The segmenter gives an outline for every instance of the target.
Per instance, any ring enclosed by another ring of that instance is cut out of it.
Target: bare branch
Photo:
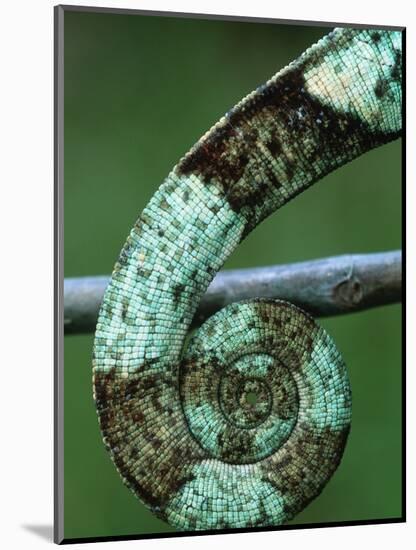
[[[234,270],[227,270],[219,272],[212,282],[202,300],[193,322],[194,327],[198,325],[215,312],[230,303],[244,299],[258,297],[283,299],[293,303],[317,317],[343,314],[378,306],[400,302],[402,294],[402,260],[401,251],[392,251],[382,253],[347,255],[285,265]],[[64,320],[65,334],[86,333],[94,331],[99,308],[109,277],[104,276],[65,279],[64,288]]]

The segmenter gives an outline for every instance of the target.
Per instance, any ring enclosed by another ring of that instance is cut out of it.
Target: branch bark
[[[285,265],[222,271],[217,274],[204,296],[193,320],[193,326],[197,326],[219,309],[230,303],[244,299],[258,297],[282,299],[293,303],[317,317],[321,317],[344,314],[378,306],[400,302],[402,294],[402,259],[401,251],[339,256]],[[95,277],[67,278],[64,283],[64,326],[65,334],[87,333],[94,331],[100,304],[109,279],[108,275]]]

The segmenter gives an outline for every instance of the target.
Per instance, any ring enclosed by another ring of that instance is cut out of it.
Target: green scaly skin
[[[236,246],[259,222],[323,176],[366,151],[398,137],[401,129],[401,33],[392,31],[336,29],[230,110],[175,166],[134,225],[117,262],[103,301],[96,330],[93,361],[94,395],[104,441],[125,484],[157,515],[180,530],[204,530],[278,525],[292,518],[319,494],[339,464],[350,427],[351,404],[349,382],[345,366],[331,338],[308,315],[288,303],[269,300],[251,300],[226,307],[200,327],[182,358],[185,338],[198,303],[212,279]]]

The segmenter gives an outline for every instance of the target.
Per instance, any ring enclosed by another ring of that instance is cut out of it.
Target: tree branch
[[[401,278],[402,268],[401,250],[382,253],[347,255],[285,265],[220,271],[212,282],[202,300],[193,321],[193,326],[197,326],[215,312],[230,303],[244,299],[258,297],[283,299],[297,305],[316,317],[344,314],[377,306],[400,302],[402,294]],[[65,334],[86,333],[94,331],[100,304],[109,279],[108,275],[95,277],[69,278],[64,281],[64,324]]]

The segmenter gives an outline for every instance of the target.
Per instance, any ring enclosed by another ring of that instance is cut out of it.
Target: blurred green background
[[[171,167],[212,124],[240,99],[328,32],[329,28],[127,15],[65,12],[65,174],[64,269],[66,277],[109,274],[132,225]],[[293,520],[292,524],[401,517],[401,306],[395,305],[321,321],[335,340],[348,365],[353,393],[353,415],[352,430],[342,463],[322,494]],[[372,152],[332,174],[259,226],[239,247],[224,267],[248,267],[312,259],[336,254],[384,251],[401,247],[401,142],[395,142]],[[92,335],[65,336],[65,441],[64,500],[65,538],[166,532],[174,529],[156,518],[125,488],[102,443],[92,397],[91,370]]]

